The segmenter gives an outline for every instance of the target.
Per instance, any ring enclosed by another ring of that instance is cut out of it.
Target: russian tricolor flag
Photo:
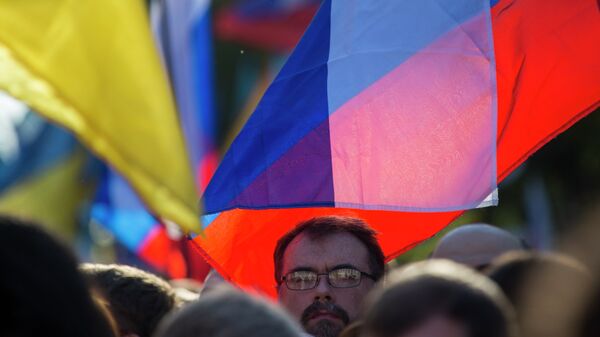
[[[276,240],[299,221],[315,215],[342,214],[362,217],[380,233],[379,240],[389,260],[436,233],[467,209],[496,203],[495,185],[534,152],[566,128],[598,107],[600,95],[600,49],[597,39],[600,34],[600,16],[597,1],[525,0],[430,0],[398,1],[325,0],[298,46],[230,148],[204,194],[205,233],[193,239],[199,249],[224,276],[244,286],[255,286],[272,293],[272,255]]]
[[[489,5],[488,0],[400,1],[373,1],[345,0],[325,2],[300,43],[229,150],[204,195],[206,213],[212,213],[235,208],[256,208],[330,206],[371,209],[444,211],[477,207],[496,188],[495,159],[496,82]]]

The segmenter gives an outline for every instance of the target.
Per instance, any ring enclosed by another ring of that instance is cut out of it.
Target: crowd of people
[[[410,263],[396,268],[388,268],[375,231],[362,220],[349,217],[327,216],[308,219],[280,238],[273,254],[277,296],[276,300],[245,292],[212,272],[202,288],[182,286],[145,271],[127,265],[80,264],[69,248],[37,225],[23,220],[0,216],[0,261],[3,267],[0,282],[0,302],[4,308],[0,328],[0,336],[13,337],[37,336],[148,337],[267,337],[511,337],[524,336],[541,337],[600,336],[600,294],[595,267],[564,254],[535,252],[524,242],[507,231],[485,224],[466,225],[452,231],[442,238],[428,260]]]

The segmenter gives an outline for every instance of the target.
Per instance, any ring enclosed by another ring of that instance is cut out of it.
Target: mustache
[[[302,314],[301,319],[302,324],[305,325],[311,317],[318,313],[322,311],[333,314],[337,316],[347,325],[349,322],[349,317],[346,311],[333,303],[316,301],[306,308]]]

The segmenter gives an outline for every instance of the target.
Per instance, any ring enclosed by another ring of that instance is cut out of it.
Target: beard
[[[309,327],[305,326],[306,332],[313,336],[318,337],[338,337],[344,327],[329,320],[324,319],[320,320],[313,325]]]
[[[337,337],[349,322],[349,317],[346,311],[340,307],[332,303],[314,302],[304,310],[301,318],[301,322],[306,332],[316,337]],[[340,318],[343,324],[338,323],[327,319],[322,319],[309,326],[308,322],[310,321],[314,314],[315,314],[321,311],[326,311]]]

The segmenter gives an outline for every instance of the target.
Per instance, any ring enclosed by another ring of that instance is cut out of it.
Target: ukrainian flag
[[[154,45],[144,2],[140,0],[68,0],[20,1],[0,0],[0,89],[24,102],[45,117],[68,129],[85,145],[126,177],[147,205],[161,218],[175,222],[187,230],[198,230],[198,207],[194,181],[169,86]]]

